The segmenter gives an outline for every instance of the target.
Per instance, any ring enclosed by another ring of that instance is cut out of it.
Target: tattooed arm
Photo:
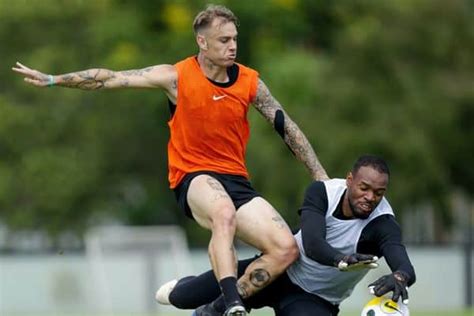
[[[259,80],[256,97],[253,103],[255,107],[270,123],[274,124],[275,128],[283,138],[285,142],[292,151],[298,160],[302,161],[310,172],[314,180],[327,180],[329,178],[325,170],[319,161],[311,145],[301,130],[291,119],[283,109],[281,105],[271,94],[269,90],[262,80]]]
[[[51,85],[88,90],[124,88],[161,88],[172,94],[176,87],[177,74],[173,65],[161,65],[153,66],[142,69],[122,71],[114,71],[100,68],[87,70],[52,76],[27,67],[18,62],[12,70],[25,76],[25,81],[33,85],[40,87],[53,86]]]

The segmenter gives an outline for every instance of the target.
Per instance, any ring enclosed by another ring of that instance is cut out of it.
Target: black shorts
[[[221,183],[233,202],[236,209],[237,210],[244,204],[256,197],[262,196],[258,192],[253,189],[249,181],[244,176],[224,174],[208,171],[198,171],[186,175],[177,187],[173,190],[175,194],[179,208],[184,211],[187,216],[194,219],[190,208],[187,201],[187,194],[191,180],[200,175],[205,174],[211,176]]]

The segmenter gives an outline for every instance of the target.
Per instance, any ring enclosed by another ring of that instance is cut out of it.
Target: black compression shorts
[[[187,216],[193,219],[192,213],[187,201],[187,193],[192,179],[199,175],[205,174],[211,176],[221,183],[233,202],[236,209],[237,210],[244,204],[256,197],[261,196],[251,185],[251,184],[244,176],[225,174],[221,174],[209,171],[198,171],[186,175],[177,187],[173,190],[175,194],[179,208],[184,211]]]

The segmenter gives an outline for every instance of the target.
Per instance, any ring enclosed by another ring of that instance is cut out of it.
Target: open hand
[[[16,67],[12,67],[12,70],[16,72],[25,76],[24,81],[38,87],[46,87],[50,86],[54,84],[53,76],[45,74],[36,70],[31,69],[21,64],[21,63],[17,62]]]
[[[392,273],[381,277],[377,280],[369,285],[369,291],[373,294],[377,296],[381,296],[391,291],[393,292],[392,299],[393,301],[397,302],[401,295],[404,304],[408,304],[408,293],[407,288],[408,276],[402,271],[396,271]]]

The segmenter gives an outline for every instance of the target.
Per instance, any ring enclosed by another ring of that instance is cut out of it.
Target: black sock
[[[223,313],[228,306],[233,305],[237,303],[242,304],[242,302],[237,289],[237,281],[236,277],[227,277],[220,280],[219,284],[222,292],[222,295],[213,302],[213,305],[216,310]]]
[[[224,296],[221,294],[218,298],[214,300],[211,304],[214,309],[215,310],[220,313],[224,313],[226,309],[226,306]]]

